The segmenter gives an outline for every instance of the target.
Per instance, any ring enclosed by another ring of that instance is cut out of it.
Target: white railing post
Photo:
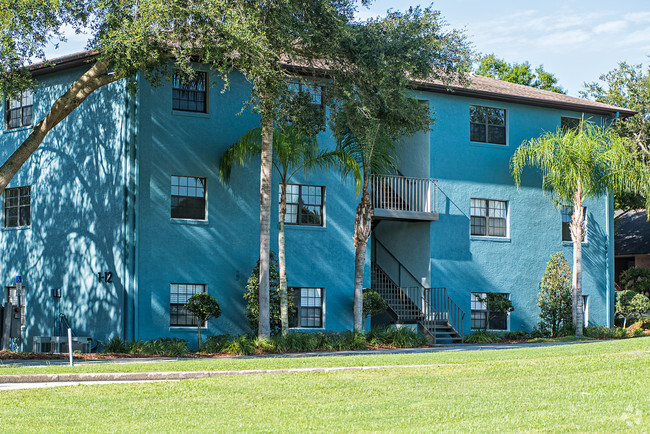
[[[405,177],[399,176],[385,176],[379,177],[373,174],[370,179],[370,187],[372,191],[371,197],[373,208],[398,211],[408,211],[430,213],[434,213],[438,210],[436,208],[437,194],[436,189],[437,181],[433,179]]]

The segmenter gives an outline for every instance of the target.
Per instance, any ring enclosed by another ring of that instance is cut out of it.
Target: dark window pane
[[[505,110],[501,109],[488,109],[488,124],[498,126],[504,126],[505,124]]]
[[[580,127],[581,119],[577,118],[563,117],[561,117],[561,131],[564,133],[571,130],[578,130]]]
[[[507,315],[508,314],[505,313],[501,314],[491,315],[491,317],[489,323],[489,329],[494,330],[506,330],[507,328]]]
[[[181,76],[177,74],[174,75],[172,82],[173,87],[172,92],[172,107],[174,110],[195,112],[207,112],[207,106],[206,102],[207,96],[207,73],[203,72],[198,72],[196,76],[192,79],[185,79]]]
[[[172,176],[171,189],[171,218],[205,220],[206,218],[206,196],[205,192],[206,178],[178,176]]]
[[[470,123],[470,140],[474,142],[486,142],[486,126],[483,124]]]
[[[476,217],[472,216],[471,219],[471,235],[486,235],[486,230],[485,217]]]
[[[488,129],[488,138],[487,143],[500,144],[506,145],[506,140],[505,127],[489,126]]]
[[[476,106],[470,106],[470,122],[475,123],[482,123],[482,124],[486,122],[486,112],[484,107]]]

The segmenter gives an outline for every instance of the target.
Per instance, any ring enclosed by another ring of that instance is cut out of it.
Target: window
[[[174,74],[172,82],[173,83],[172,106],[173,110],[192,112],[207,113],[207,72],[197,72],[194,78],[190,79],[180,74]]]
[[[471,235],[480,236],[503,237],[507,237],[507,202],[495,200],[475,199],[471,199]]]
[[[8,129],[28,126],[32,124],[33,120],[33,93],[31,90],[27,90],[20,93],[14,98],[8,99],[6,105],[6,124]]]
[[[186,304],[190,297],[198,293],[205,292],[205,284],[171,284],[170,295],[170,326],[192,326],[196,327],[198,324],[196,317],[182,306]],[[206,323],[202,326],[205,327]]]
[[[324,193],[325,187],[319,186],[288,184],[286,197],[287,205],[287,209],[285,217],[285,224],[296,225],[319,226],[323,226],[324,222]]]
[[[573,216],[574,206],[561,206],[562,224],[562,241],[572,242],[570,226]],[[587,242],[587,218],[586,207],[583,207],[583,216],[585,224],[585,230],[583,233],[583,242]]]
[[[176,176],[172,175],[171,180],[171,218],[201,220],[206,220],[206,178],[182,176]]]
[[[297,311],[297,317],[291,327],[312,328],[323,328],[323,288],[292,288],[290,289]]]
[[[580,129],[581,119],[577,118],[565,117],[561,117],[561,132],[564,133],[571,130],[576,130]]]
[[[470,106],[470,141],[477,142],[506,145],[506,110],[498,108],[479,106]]]
[[[299,94],[303,94],[308,96],[310,100],[310,104],[315,110],[320,111],[324,108],[324,104],[323,91],[322,87],[316,84],[312,83],[306,83],[298,81],[289,81],[289,89]]]
[[[26,302],[25,299],[25,286],[22,286],[22,290],[18,293],[15,286],[10,286],[5,288],[5,300],[9,303],[20,307],[20,322],[21,326],[25,325]]]
[[[504,296],[508,299],[510,299],[510,294],[492,293],[471,293],[471,330],[483,330],[487,329],[492,330],[508,330],[508,313],[491,313],[488,308],[489,305],[488,300],[491,295],[495,295]]]
[[[3,203],[4,209],[4,226],[5,228],[29,226],[31,222],[30,219],[31,186],[23,186],[23,187],[9,188],[5,189],[4,194],[4,199]]]

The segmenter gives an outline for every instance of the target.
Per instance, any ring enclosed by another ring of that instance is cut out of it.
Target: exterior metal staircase
[[[446,288],[426,288],[421,285],[409,286],[400,286],[373,260],[371,267],[371,288],[378,292],[387,303],[391,314],[397,323],[406,324],[417,324],[419,329],[433,344],[440,343],[463,343],[463,320],[465,314],[448,295]],[[403,270],[413,282],[418,282],[391,253],[378,241],[374,239],[374,244],[385,250],[398,267],[398,280],[401,281],[401,274]]]

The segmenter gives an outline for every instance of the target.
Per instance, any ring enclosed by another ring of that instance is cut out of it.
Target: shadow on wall
[[[124,221],[125,193],[124,180],[124,99],[123,84],[117,83],[102,91],[91,95],[80,108],[55,128],[18,174],[12,185],[31,185],[31,225],[29,229],[3,231],[1,241],[3,256],[3,280],[6,286],[15,275],[22,274],[26,292],[26,333],[24,341],[29,349],[32,336],[57,334],[57,312],[66,315],[76,335],[102,339],[122,332],[122,303],[124,287],[125,228]],[[98,273],[112,273],[111,283],[99,282]],[[41,94],[55,98],[56,91],[46,87]],[[62,298],[58,300],[51,294],[54,288],[61,288]]]

